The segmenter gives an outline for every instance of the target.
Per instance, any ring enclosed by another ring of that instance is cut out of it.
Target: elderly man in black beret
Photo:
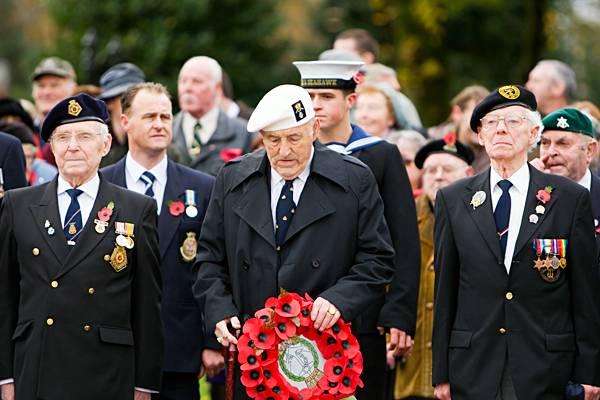
[[[437,192],[434,236],[436,285],[433,334],[433,381],[436,397],[442,399],[563,399],[570,380],[582,384],[586,399],[598,399],[600,393],[600,304],[593,221],[589,191],[564,177],[541,173],[527,163],[527,151],[539,138],[541,123],[534,95],[522,86],[508,85],[495,90],[475,107],[470,123],[490,158],[491,168],[474,177],[464,179]]]
[[[50,142],[60,175],[47,184],[8,192],[3,200],[0,224],[0,364],[0,382],[3,399],[35,400],[82,399],[148,399],[160,386],[162,347],[160,312],[160,277],[156,223],[156,203],[153,199],[110,184],[97,172],[101,159],[109,150],[111,141],[106,124],[107,112],[104,102],[83,94],[60,101],[48,114],[41,131],[43,139]]]

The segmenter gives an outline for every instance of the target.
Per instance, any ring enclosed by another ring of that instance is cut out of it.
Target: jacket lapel
[[[503,262],[496,226],[493,214],[492,200],[490,190],[490,169],[478,175],[473,181],[471,186],[467,187],[467,191],[463,197],[464,204],[467,208],[468,212],[488,246],[500,264]],[[485,192],[485,201],[480,205],[474,208],[471,204],[472,197],[479,191]]]
[[[182,186],[179,177],[177,173],[175,164],[169,159],[167,169],[167,183],[164,194],[160,214],[158,220],[159,242],[161,258],[163,258],[170,244],[175,236],[175,233],[179,226],[182,220],[182,216],[178,216],[176,217],[170,214],[168,202],[180,200],[182,193]]]
[[[108,233],[114,231],[110,228],[118,218],[119,208],[125,205],[114,204],[113,213],[108,221],[108,225],[103,233],[100,234],[95,231],[95,226],[94,221],[97,217],[97,213],[113,199],[113,190],[109,183],[100,175],[100,184],[97,197],[96,198],[91,212],[76,245],[72,249],[66,262],[55,278],[59,278],[76,266],[101,242]],[[101,255],[96,256],[101,258]]]
[[[35,220],[35,224],[40,231],[42,236],[58,260],[60,264],[63,264],[67,257],[69,250],[66,243],[66,239],[62,231],[62,222],[59,214],[57,192],[57,177],[55,177],[47,186],[45,191],[38,205],[31,205],[30,208]],[[48,234],[48,228],[44,227],[46,219],[54,230],[54,235]]]
[[[114,169],[113,179],[113,183],[124,188],[127,188],[126,181],[126,157],[123,157],[115,164]]]

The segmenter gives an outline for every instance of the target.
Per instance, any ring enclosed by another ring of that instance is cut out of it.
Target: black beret
[[[83,93],[66,98],[61,101],[52,108],[44,120],[41,130],[41,137],[47,142],[55,128],[61,125],[70,123],[86,121],[95,121],[106,124],[108,117],[108,112],[104,101],[95,99],[87,94]]]
[[[470,126],[473,132],[477,132],[477,129],[480,125],[480,121],[485,115],[491,111],[514,105],[522,106],[535,112],[537,108],[537,103],[534,94],[521,85],[505,85],[493,91],[486,97],[474,108],[470,121]]]
[[[456,133],[451,132],[447,134],[442,139],[431,141],[420,149],[415,156],[414,161],[417,168],[422,169],[424,162],[431,154],[438,153],[446,153],[457,157],[463,160],[470,166],[474,159],[474,153],[470,148],[459,141],[456,140]]]
[[[14,98],[8,97],[0,98],[0,118],[10,116],[17,117],[26,125],[32,130],[34,130],[34,125],[33,120],[30,114],[26,111],[18,100]]]
[[[0,123],[0,131],[11,135],[15,137],[20,140],[22,144],[29,144],[36,145],[33,132],[28,126],[20,122],[13,123]]]

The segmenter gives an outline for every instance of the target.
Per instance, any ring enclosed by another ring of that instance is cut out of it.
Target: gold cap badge
[[[498,93],[502,96],[510,100],[514,100],[520,97],[520,92],[519,88],[513,85],[506,85],[508,86],[503,86],[498,89]]]
[[[82,109],[82,108],[79,103],[76,100],[72,99],[74,100],[70,100],[68,106],[68,114],[75,116],[77,116],[81,113]]]

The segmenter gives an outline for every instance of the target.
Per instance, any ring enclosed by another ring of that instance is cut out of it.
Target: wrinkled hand
[[[319,297],[314,301],[311,316],[311,320],[314,321],[314,328],[322,332],[326,329],[331,328],[337,321],[340,318],[341,314],[337,308],[333,304],[321,297]]]
[[[446,383],[435,386],[434,391],[434,395],[436,399],[447,400],[451,400],[450,389],[450,385],[449,383]]]
[[[600,399],[600,387],[593,386],[584,384],[582,384],[585,393],[584,400],[596,400]]]
[[[1,391],[1,400],[14,400],[14,384],[12,383],[8,383],[1,386],[0,385]]]
[[[409,355],[413,345],[413,341],[411,336],[407,334],[402,330],[395,328],[390,328],[390,342],[388,343],[387,350],[392,351],[395,357]]]
[[[386,363],[390,370],[391,369],[395,369],[396,362],[396,358],[393,351],[386,351]]]
[[[212,377],[218,374],[222,370],[224,369],[225,363],[223,354],[219,351],[209,348],[205,348],[202,353],[202,362],[203,368],[208,376],[208,377]]]
[[[230,324],[236,330],[241,329],[241,325],[238,317],[234,316],[232,317],[226,318],[216,324],[214,333],[218,341],[222,346],[227,347],[232,343],[237,345],[237,338],[229,330],[227,325]]]
[[[550,173],[550,171],[547,167],[546,164],[548,160],[549,156],[546,156],[542,158],[536,158],[530,161],[530,164],[540,171],[546,173]]]
[[[151,394],[149,393],[136,390],[134,390],[134,400],[151,400]]]

